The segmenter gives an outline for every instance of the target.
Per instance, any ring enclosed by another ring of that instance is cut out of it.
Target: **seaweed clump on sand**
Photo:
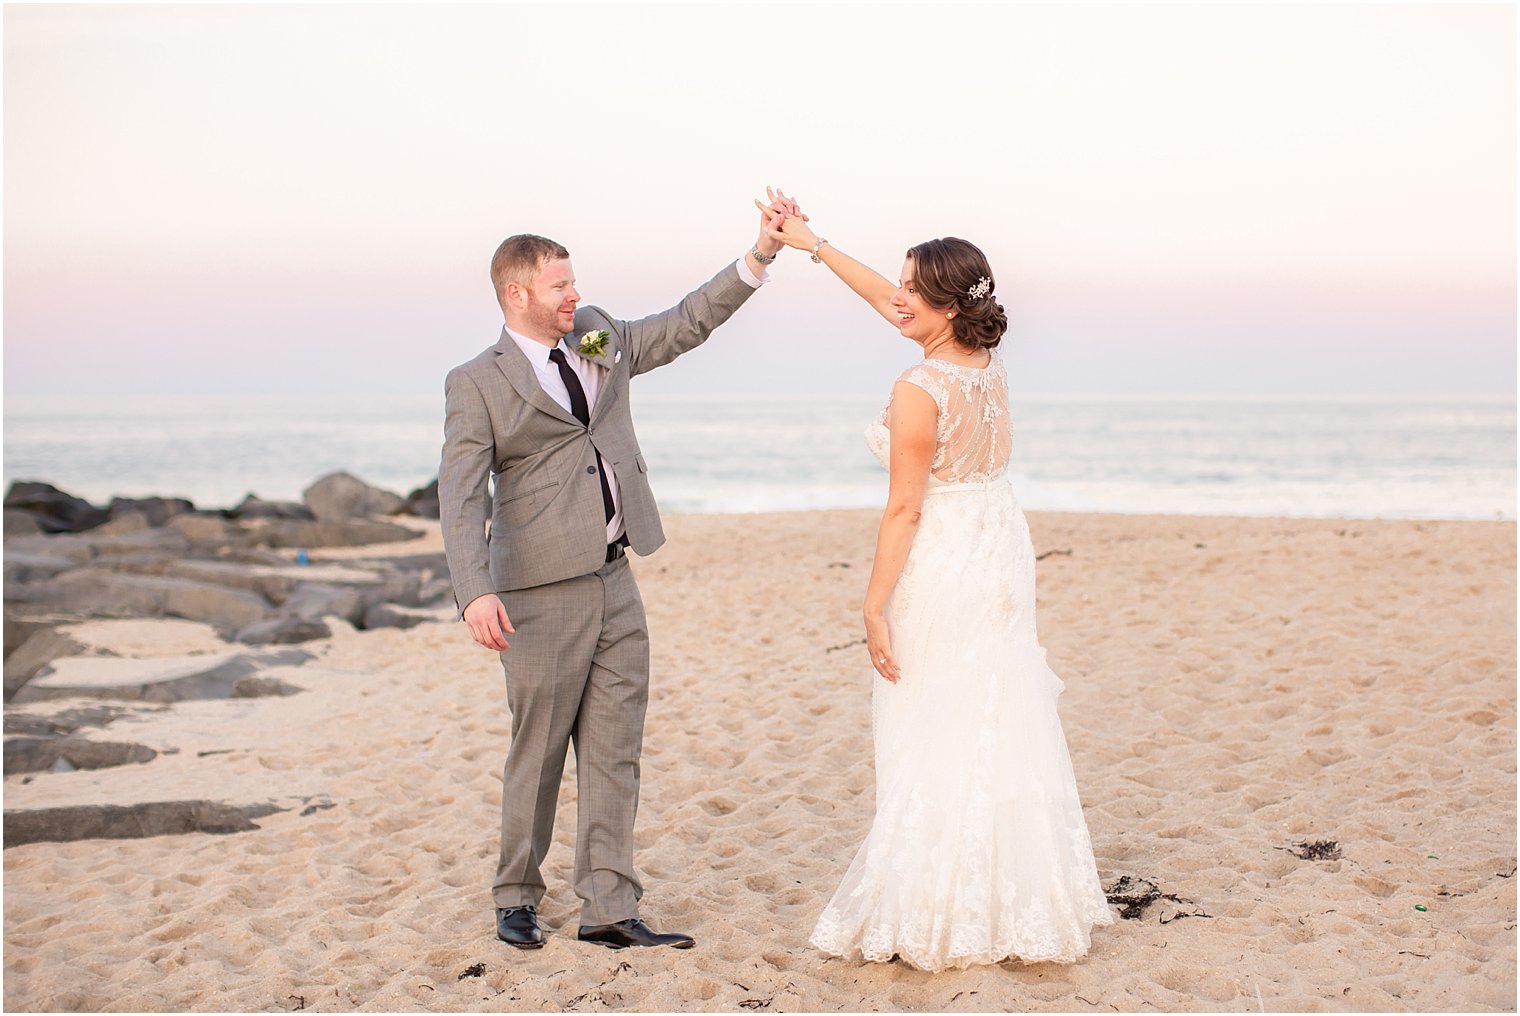
[[[1211,917],[1192,900],[1168,893],[1162,893],[1155,882],[1126,874],[1104,890],[1109,903],[1120,907],[1119,916],[1124,919],[1140,919],[1148,908],[1163,899],[1177,906],[1160,917],[1160,923],[1165,924],[1186,917]]]
[[[1139,919],[1146,909],[1161,897],[1160,888],[1148,880],[1125,875],[1105,890],[1106,897],[1109,903],[1120,907],[1119,916],[1124,919]]]
[[[1332,840],[1319,840],[1317,841],[1303,841],[1293,844],[1291,848],[1278,848],[1284,849],[1301,859],[1314,861],[1323,860],[1337,860],[1343,857],[1338,841]]]

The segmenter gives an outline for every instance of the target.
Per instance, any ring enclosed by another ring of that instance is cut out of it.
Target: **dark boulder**
[[[32,513],[39,528],[47,533],[79,532],[93,528],[108,520],[110,514],[104,509],[95,507],[84,499],[70,495],[47,483],[32,481],[16,481],[11,485],[4,499],[4,507],[8,509],[22,509]]]
[[[401,510],[406,502],[398,495],[372,486],[346,472],[339,471],[320,478],[303,492],[303,499],[319,522],[338,522],[350,519],[393,514]]]
[[[10,737],[4,741],[4,775],[16,773],[108,768],[122,765],[147,763],[157,757],[158,752],[143,745],[130,743],[93,741],[80,738]]]
[[[249,492],[239,504],[230,510],[229,514],[234,518],[241,520],[268,519],[286,519],[310,521],[315,518],[311,510],[303,504],[295,502],[275,501],[266,501]]]
[[[4,847],[9,848],[37,842],[62,842],[98,838],[118,839],[147,837],[195,832],[221,834],[249,831],[260,828],[252,821],[283,810],[271,804],[244,806],[201,800],[190,801],[147,802],[130,805],[81,805],[30,810],[7,810],[4,814]]]
[[[181,498],[152,497],[141,499],[118,498],[113,499],[107,510],[109,517],[114,519],[125,513],[138,512],[145,516],[150,527],[162,527],[173,517],[195,511],[195,507],[191,501]]]
[[[236,632],[235,640],[248,645],[285,644],[295,644],[331,637],[332,632],[328,625],[320,620],[307,620],[292,614],[254,623]]]
[[[440,518],[440,513],[438,489],[438,482],[435,478],[429,485],[414,490],[407,496],[404,509],[398,514],[408,514],[419,517],[434,519]]]

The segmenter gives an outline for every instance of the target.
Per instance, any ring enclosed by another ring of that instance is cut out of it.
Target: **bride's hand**
[[[881,614],[868,614],[865,619],[867,648],[874,668],[887,681],[894,684],[901,678],[901,672],[891,649],[890,635],[885,617]]]
[[[795,200],[787,197],[783,192],[767,187],[767,197],[771,200],[768,205],[756,199],[755,204],[766,218],[766,227],[769,237],[786,245],[811,252],[817,241],[817,237],[807,225],[808,216],[802,212]],[[777,215],[784,216],[777,222]]]
[[[781,220],[779,227],[773,222],[769,227],[769,235],[774,239],[794,248],[811,252],[817,243],[817,237],[801,217],[788,216]]]

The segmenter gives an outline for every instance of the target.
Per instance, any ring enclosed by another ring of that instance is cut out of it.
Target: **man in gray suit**
[[[666,311],[634,322],[620,320],[593,306],[581,307],[567,249],[533,234],[509,237],[495,252],[490,273],[506,322],[499,342],[447,375],[445,437],[439,482],[442,530],[457,601],[474,641],[501,653],[513,734],[504,772],[500,858],[492,890],[500,939],[522,949],[543,945],[536,912],[546,887],[539,867],[549,848],[567,746],[576,746],[578,814],[573,887],[583,902],[578,938],[612,947],[694,944],[688,935],[657,933],[638,918],[642,888],[633,865],[633,835],[649,674],[648,636],[643,606],[624,549],[648,556],[665,541],[629,410],[629,380],[699,345],[755,292],[781,246],[765,228],[778,212],[765,210],[758,240],[748,253]]]

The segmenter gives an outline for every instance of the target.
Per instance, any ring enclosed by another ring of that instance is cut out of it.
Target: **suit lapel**
[[[554,401],[543,389],[531,364],[518,346],[504,331],[496,347],[497,353],[496,363],[509,382],[524,400],[551,416],[579,427],[581,423],[567,410]]]
[[[618,351],[613,339],[609,338],[603,359],[594,361],[604,368],[606,373],[602,380],[595,405],[592,410],[591,416],[593,424],[603,416],[609,406],[618,400],[618,389],[614,383],[614,376],[620,365],[617,363]]]
[[[617,401],[617,390],[613,383],[614,372],[620,366],[618,362],[619,354],[615,335],[610,335],[604,347],[604,356],[593,358],[584,357],[579,352],[579,338],[575,333],[565,335],[565,343],[573,351],[573,355],[578,356],[590,363],[605,370],[605,374],[600,385],[595,404],[591,409],[591,420],[593,424],[603,416],[608,406]]]

